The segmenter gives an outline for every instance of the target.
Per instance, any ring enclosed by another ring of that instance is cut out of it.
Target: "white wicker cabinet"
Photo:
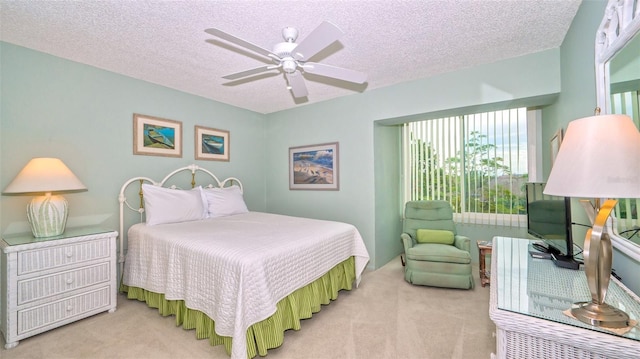
[[[530,358],[599,359],[640,359],[640,327],[635,327],[623,335],[616,335],[604,329],[591,326],[569,317],[562,312],[569,309],[574,302],[590,300],[591,296],[587,284],[584,270],[575,271],[556,267],[550,260],[532,258],[529,254],[531,241],[517,238],[495,237],[493,241],[490,304],[490,316],[496,326],[497,350],[497,358],[509,358],[526,359]],[[640,320],[640,298],[630,291],[620,282],[612,278],[606,298],[606,302],[626,311],[633,320]]]
[[[105,311],[112,312],[116,310],[117,287],[116,268],[116,242],[117,232],[92,228],[69,228],[63,235],[51,238],[34,238],[30,235],[6,236],[0,241],[1,263],[0,329],[5,339],[5,349],[14,348],[20,340]]]

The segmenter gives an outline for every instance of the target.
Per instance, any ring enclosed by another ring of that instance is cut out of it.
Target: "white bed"
[[[199,215],[199,208],[187,214],[188,220],[173,222],[169,219],[158,217],[160,201],[154,204],[140,193],[141,200],[147,207],[149,218],[161,218],[160,223],[153,225],[142,223],[135,224],[128,229],[128,242],[126,258],[121,250],[120,260],[124,262],[122,288],[134,288],[163,295],[163,300],[183,303],[186,308],[200,312],[215,323],[215,333],[219,336],[232,338],[230,352],[232,358],[245,358],[256,355],[255,350],[247,347],[247,333],[260,330],[248,330],[255,324],[272,317],[276,312],[278,303],[288,299],[293,293],[312,285],[329,286],[330,296],[334,300],[339,289],[351,289],[351,282],[337,287],[326,279],[329,273],[350,260],[354,263],[351,274],[343,274],[358,283],[369,257],[359,232],[351,224],[247,211],[243,201],[229,205],[217,201],[225,196],[211,198],[212,190],[219,194],[231,192],[230,184],[237,184],[241,199],[242,185],[235,177],[221,182],[207,170],[193,165],[176,170],[157,183],[145,177],[136,177],[126,182],[120,193],[121,211],[121,226],[120,233],[124,233],[123,212],[125,206],[142,214],[143,210],[132,208],[126,200],[126,187],[135,182],[149,182],[160,187],[177,173],[190,170],[192,177],[191,186],[197,189],[186,191],[173,188],[169,195],[178,194],[196,198],[195,192],[208,194],[202,197],[206,207],[208,198],[209,212],[203,213],[203,219],[192,220]],[[195,174],[203,172],[212,178],[213,183],[206,189],[198,189],[195,184]],[[213,207],[231,209],[210,219]],[[170,198],[170,212],[180,208],[179,199]],[[157,189],[145,186],[146,196]],[[295,325],[284,325],[284,329],[300,327]],[[180,209],[178,216],[186,212]],[[125,245],[121,237],[121,249]],[[239,201],[236,193],[234,201]]]

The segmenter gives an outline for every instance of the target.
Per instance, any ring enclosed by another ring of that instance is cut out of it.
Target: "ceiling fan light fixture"
[[[282,67],[285,72],[290,74],[294,72],[297,68],[297,62],[291,58],[284,58],[282,62]]]
[[[214,28],[206,29],[207,33],[271,59],[273,64],[239,72],[224,76],[222,78],[234,80],[245,77],[252,76],[268,71],[280,68],[288,83],[287,89],[291,91],[295,98],[307,97],[308,93],[303,76],[303,72],[344,81],[360,84],[366,82],[366,75],[360,72],[334,66],[317,63],[307,61],[340,38],[344,34],[338,27],[325,20],[299,43],[295,43],[299,33],[297,29],[288,26],[281,31],[285,42],[276,43],[271,51],[218,29]]]

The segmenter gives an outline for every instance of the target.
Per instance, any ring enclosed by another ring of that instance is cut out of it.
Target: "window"
[[[640,224],[640,216],[639,212],[640,204],[640,199],[635,199],[627,198],[625,199],[620,199],[615,209],[616,216],[619,220],[617,223],[617,230],[622,236],[626,237],[639,244],[640,244],[640,233],[637,229]],[[636,90],[631,91],[612,93],[612,113],[619,114],[626,114],[631,117],[636,125],[640,128],[640,91]]]
[[[403,127],[404,200],[445,200],[451,203],[458,221],[465,223],[478,223],[522,227],[526,227],[526,203],[525,184],[528,180],[527,137],[527,108],[514,109],[406,123]]]

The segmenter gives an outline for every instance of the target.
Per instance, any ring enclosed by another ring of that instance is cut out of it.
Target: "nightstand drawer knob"
[[[70,305],[68,306],[67,306],[66,310],[68,311],[72,311],[73,309],[74,308]]]
[[[66,256],[67,258],[71,258],[73,256],[73,252],[72,251],[68,251],[67,253],[66,251]]]
[[[72,284],[73,282],[73,278],[69,278],[66,280],[66,284]]]

